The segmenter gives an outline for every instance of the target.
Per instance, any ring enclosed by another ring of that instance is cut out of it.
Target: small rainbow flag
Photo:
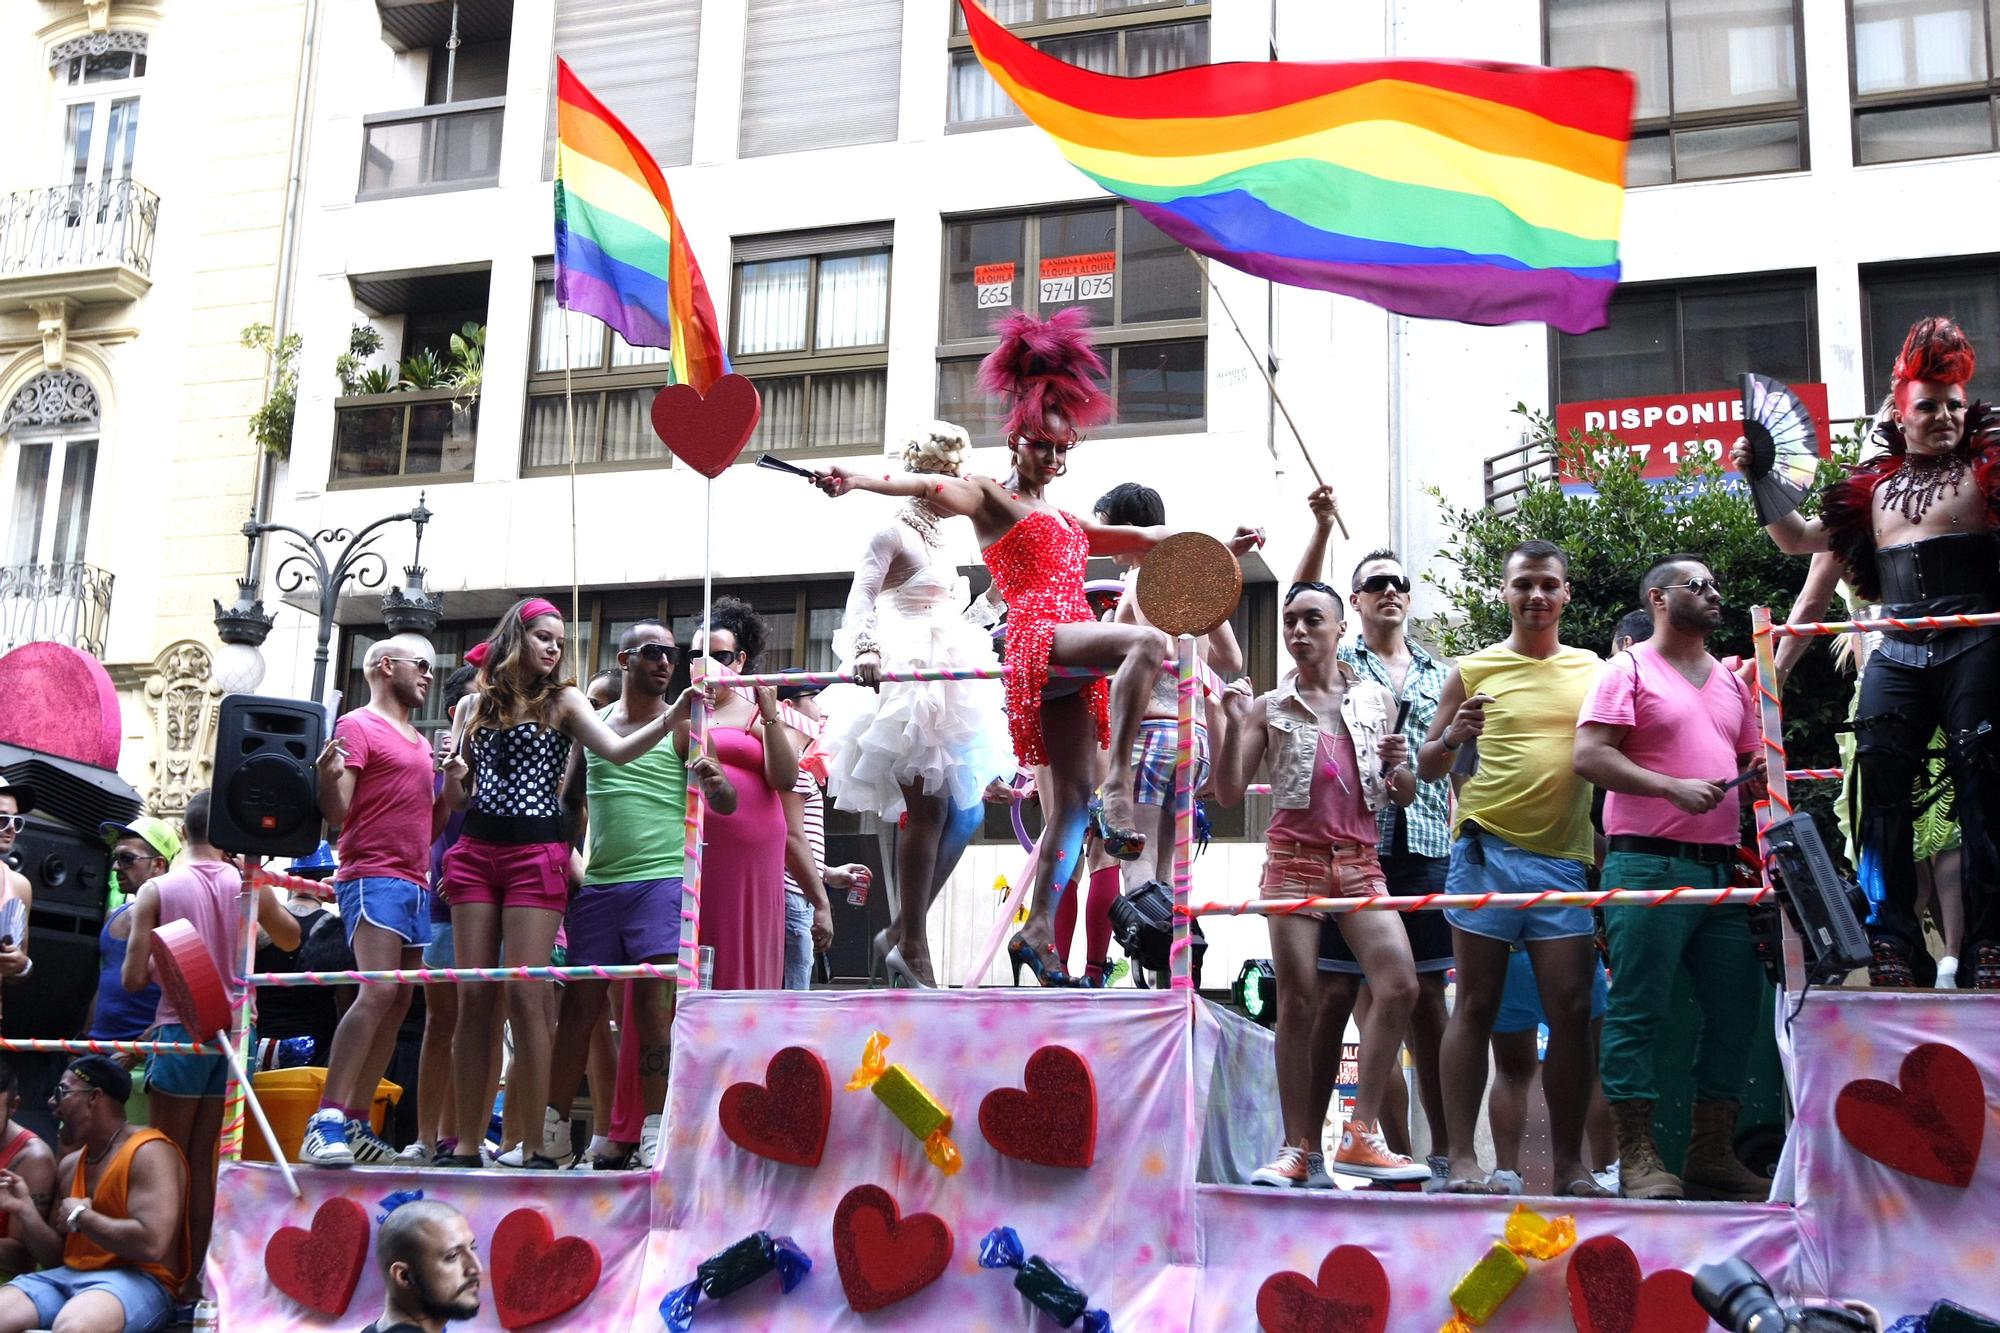
[[[976,52],[989,74],[1073,165],[1191,250],[1261,277],[1353,296],[1400,314],[1488,325],[1539,319],[1572,334],[1600,327],[1619,276],[1618,241],[1635,80],[1625,71],[1415,60],[1204,65],[1135,79],[1095,73],[1059,61],[1012,35],[974,0],[960,0]]]
[[[678,220],[665,178],[640,142],[558,58],[557,165],[555,185],[556,293],[563,307],[587,313],[615,329],[631,345],[670,348],[670,382],[690,384],[703,395],[730,367],[706,285]]]

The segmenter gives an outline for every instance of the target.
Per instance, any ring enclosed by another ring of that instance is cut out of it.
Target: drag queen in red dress
[[[1023,766],[1051,769],[1050,817],[1037,867],[1028,920],[1008,944],[1016,975],[1025,966],[1045,985],[1073,985],[1052,945],[1055,902],[1075,869],[1089,818],[1096,821],[1112,854],[1128,860],[1143,850],[1144,836],[1133,829],[1131,753],[1154,683],[1173,649],[1167,636],[1152,627],[1096,621],[1083,592],[1085,562],[1090,555],[1142,555],[1172,533],[1170,528],[1097,525],[1056,508],[1044,496],[1085,429],[1110,419],[1114,407],[1092,379],[1106,370],[1089,342],[1086,312],[1072,308],[1043,321],[1017,312],[999,322],[1000,345],[981,366],[980,386],[1012,400],[1005,427],[1013,468],[1006,480],[863,474],[837,467],[818,473],[818,485],[831,497],[857,490],[927,499],[937,511],[971,517],[988,567],[1007,606],[1006,697],[1015,754]],[[1097,806],[1091,794],[1095,750],[1108,744],[1112,765]],[[1110,670],[1111,679],[1051,677],[1050,666]],[[1230,545],[1240,555],[1262,540],[1253,529],[1241,528]]]

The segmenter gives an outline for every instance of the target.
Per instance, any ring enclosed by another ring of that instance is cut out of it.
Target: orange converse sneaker
[[[1428,1165],[1413,1162],[1411,1158],[1390,1151],[1376,1127],[1351,1117],[1344,1125],[1340,1147],[1331,1164],[1333,1171],[1380,1181],[1420,1181],[1430,1177]]]
[[[1252,1173],[1251,1180],[1252,1184],[1283,1188],[1305,1188],[1311,1176],[1306,1147],[1287,1144],[1281,1147],[1274,1161]]]

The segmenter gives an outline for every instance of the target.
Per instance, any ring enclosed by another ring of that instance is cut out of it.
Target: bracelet
[[[76,1207],[72,1209],[65,1220],[65,1228],[74,1233],[79,1217],[89,1211],[91,1204],[87,1201],[80,1201]]]
[[[856,633],[852,636],[850,644],[852,652],[855,657],[865,654],[872,653],[879,656],[881,651],[879,643],[870,632],[863,630]]]
[[[1440,737],[1440,742],[1445,750],[1449,752],[1455,752],[1462,747],[1462,742],[1455,742],[1450,739],[1448,733]]]

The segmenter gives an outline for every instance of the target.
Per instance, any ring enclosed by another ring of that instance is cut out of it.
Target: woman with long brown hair
[[[622,737],[604,724],[564,669],[564,624],[558,608],[542,598],[528,598],[508,610],[487,640],[466,655],[480,675],[458,709],[450,755],[444,767],[444,795],[452,809],[467,811],[462,834],[445,856],[440,891],[450,904],[456,964],[460,967],[547,966],[569,897],[570,850],[558,790],[572,740],[615,764],[641,757],[689,716],[691,691],[654,722]],[[496,1015],[493,982],[463,985],[454,1040],[456,1144],[440,1143],[435,1165],[476,1168],[490,1110],[484,1102]],[[506,1095],[528,1116],[517,1162],[503,1155],[502,1164],[552,1170],[557,1164],[539,1150],[532,1113],[547,1104],[550,1044],[547,982],[508,982],[508,1013],[515,1049]]]

